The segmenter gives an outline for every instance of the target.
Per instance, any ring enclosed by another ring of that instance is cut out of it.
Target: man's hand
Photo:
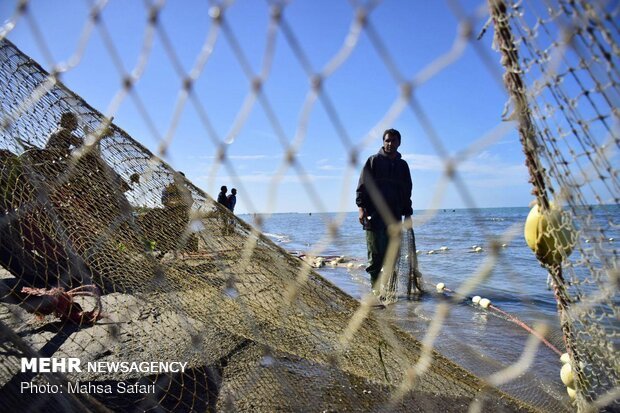
[[[359,214],[359,221],[363,226],[364,222],[364,218],[366,217],[366,213],[364,209],[365,208],[360,207],[358,208]]]

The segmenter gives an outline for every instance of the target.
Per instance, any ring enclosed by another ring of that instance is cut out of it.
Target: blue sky
[[[303,112],[311,92],[309,76],[279,27],[276,35],[268,75],[262,89],[287,142],[292,143],[300,134],[300,123],[306,124],[296,154],[303,176],[286,164],[280,136],[257,99],[241,127],[230,140],[232,127],[250,94],[251,85],[226,34],[219,30],[212,51],[193,89],[217,136],[206,129],[194,107],[187,102],[175,128],[171,128],[182,82],[157,32],[154,36],[147,63],[134,88],[158,133],[154,133],[129,96],[116,107],[113,103],[121,87],[121,76],[98,27],[85,37],[90,1],[74,0],[59,1],[35,0],[29,4],[27,17],[22,16],[7,36],[16,46],[48,69],[60,62],[69,62],[84,38],[86,46],[78,64],[62,74],[63,82],[101,112],[114,116],[114,122],[155,153],[163,136],[171,137],[166,160],[214,198],[222,184],[239,188],[237,212],[355,211],[354,190],[363,161],[381,146],[381,133],[374,130],[378,125],[398,128],[404,137],[400,151],[410,166],[414,184],[413,209],[466,207],[461,189],[465,188],[478,207],[527,206],[533,198],[514,125],[500,121],[507,97],[498,82],[499,56],[490,48],[492,30],[479,42],[495,65],[494,71],[487,68],[469,43],[463,50],[451,55],[456,60],[425,78],[426,68],[450,50],[457,38],[458,20],[446,1],[387,0],[374,8],[368,18],[397,70],[404,79],[425,79],[413,92],[431,122],[443,148],[442,154],[407,105],[388,125],[379,124],[402,91],[366,32],[362,32],[346,60],[322,83],[346,136],[344,140],[319,97],[308,112]],[[284,17],[313,73],[323,71],[345,44],[356,12],[350,2],[335,0],[294,1],[284,9]],[[165,30],[184,73],[190,73],[213,25],[207,1],[169,1],[159,14],[159,25]],[[148,32],[146,2],[110,0],[103,10],[102,21],[127,74],[138,66]],[[226,25],[234,35],[250,70],[256,77],[263,68],[269,28],[269,2],[258,0],[240,0],[224,10]],[[441,185],[445,163],[441,156],[467,155],[458,163],[459,189],[453,182]],[[14,15],[17,0],[0,1],[0,22],[5,22]],[[218,139],[223,141],[230,167],[216,162]],[[463,1],[461,5],[469,16],[486,2]],[[349,161],[352,148],[359,150],[358,163],[352,167]],[[483,14],[474,24],[473,31],[477,34],[487,19]],[[49,54],[35,38],[39,30]],[[493,138],[483,145],[474,144],[490,134]]]

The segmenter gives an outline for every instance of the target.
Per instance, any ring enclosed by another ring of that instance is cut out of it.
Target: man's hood
[[[381,147],[377,154],[380,156],[386,157],[389,158],[389,155],[385,152],[383,147]],[[402,156],[397,150],[396,153],[395,159],[401,159],[402,157]]]

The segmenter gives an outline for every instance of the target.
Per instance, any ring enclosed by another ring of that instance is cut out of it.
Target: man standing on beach
[[[236,203],[236,196],[237,192],[236,188],[232,188],[231,190],[231,194],[229,196],[228,194],[227,201],[228,205],[227,205],[231,212],[234,212],[234,210]]]
[[[218,195],[217,202],[225,206],[226,207],[228,207],[228,201],[226,193],[227,193],[227,187],[225,186],[221,186],[221,190],[219,194]]]
[[[359,211],[359,220],[366,231],[367,248],[369,264],[366,270],[370,275],[372,293],[379,294],[376,284],[379,278],[389,241],[389,237],[387,229],[388,225],[401,221],[402,216],[408,217],[412,216],[412,203],[411,199],[412,187],[412,181],[408,165],[397,150],[401,142],[401,135],[396,129],[388,129],[383,134],[383,145],[377,154],[370,156],[363,167],[358,183],[356,194],[356,201]]]

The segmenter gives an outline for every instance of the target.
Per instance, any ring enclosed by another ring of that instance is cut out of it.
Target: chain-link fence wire
[[[501,69],[494,62],[499,57],[473,41],[473,28],[490,14],[485,6],[469,17],[456,2],[449,2],[461,25],[452,48],[412,77],[400,72],[371,16],[377,4],[353,4],[354,13],[345,44],[321,70],[314,68],[286,18],[286,3],[273,3],[262,68],[255,74],[226,17],[230,2],[213,3],[210,14],[213,23],[193,68],[186,72],[158,15],[165,3],[145,2],[148,18],[138,65],[126,71],[101,15],[106,2],[94,4],[74,55],[66,63],[56,64],[27,2],[22,2],[2,31],[4,38],[16,24],[28,24],[52,71],[52,76],[4,39],[1,50],[2,122],[2,266],[10,273],[3,286],[3,399],[19,405],[19,383],[62,381],[61,375],[31,376],[19,372],[19,356],[30,355],[80,357],[84,360],[191,360],[184,374],[92,374],[67,377],[104,386],[129,379],[157,385],[157,392],[146,395],[37,395],[34,404],[57,400],[59,408],[122,409],[138,404],[138,409],[191,410],[308,410],[309,405],[324,410],[461,410],[566,409],[566,404],[521,393],[520,401],[491,387],[514,379],[510,367],[481,381],[432,350],[453,302],[440,304],[424,339],[420,342],[372,314],[370,298],[357,303],[218,204],[111,122],[123,99],[130,98],[160,144],[157,155],[165,157],[182,114],[190,104],[197,113],[216,153],[210,179],[224,166],[241,193],[246,191],[226,153],[257,104],[262,108],[280,142],[284,159],[269,188],[272,200],[289,168],[298,176],[316,210],[328,211],[298,158],[303,148],[310,114],[320,102],[352,163],[346,174],[357,175],[359,152],[406,110],[412,112],[445,164],[445,180],[437,185],[438,198],[452,181],[469,207],[477,203],[458,174],[459,162],[502,135],[502,126],[455,157],[450,157],[445,145],[413,91],[460,58],[470,41],[501,84]],[[618,368],[614,337],[617,332],[616,251],[606,243],[605,230],[615,222],[594,222],[585,205],[591,193],[583,194],[575,179],[599,192],[600,184],[590,185],[592,171],[612,157],[601,148],[599,128],[607,128],[607,148],[617,144],[617,103],[616,53],[606,57],[608,80],[579,88],[582,98],[612,102],[605,107],[595,106],[595,116],[570,114],[555,121],[553,128],[540,127],[547,188],[560,188],[557,202],[568,201],[573,217],[581,216],[579,243],[580,258],[570,260],[570,306],[572,362],[584,362],[578,384],[580,406],[604,406],[614,399]],[[402,93],[357,146],[344,125],[324,83],[349,57],[362,33],[367,36]],[[524,20],[524,5],[516,4],[508,13],[523,41],[514,44],[531,47],[533,28],[552,27],[551,45],[560,48],[551,64],[583,49],[560,35],[590,33],[588,52],[617,48],[616,10],[598,15],[588,7],[554,2],[550,19]],[[217,42],[227,42],[250,85],[245,101],[225,137],[219,135],[193,87]],[[104,116],[58,82],[61,73],[78,65],[91,33],[98,30],[123,83]],[[289,139],[263,85],[269,80],[277,33],[283,36],[311,84],[294,139]],[[182,84],[168,131],[159,131],[134,86],[144,72],[155,36],[160,40]],[[528,85],[543,81],[550,92],[529,88],[537,98],[556,92],[562,79],[582,68],[575,60],[562,72],[526,71],[532,78]],[[594,132],[579,139],[580,150],[554,148],[560,139],[551,135],[555,129],[564,138],[567,121]],[[617,202],[617,173],[609,164],[601,167],[610,176],[594,176],[613,196],[594,194],[598,202]],[[62,321],[27,332],[21,327],[30,317],[26,311],[56,315]],[[495,252],[458,292],[465,296],[496,265]],[[308,253],[318,257],[344,220],[341,214],[329,224],[328,238],[317,242]],[[69,289],[94,284],[101,288],[104,315],[89,310],[100,294]],[[531,108],[558,113],[575,106],[570,100]],[[535,339],[516,365],[517,371],[527,370]],[[48,289],[61,285],[68,293],[29,292],[22,287]],[[584,11],[601,32],[582,31]],[[64,114],[76,115],[78,128],[67,125],[59,125]],[[82,305],[58,310],[67,294]],[[396,222],[391,232],[399,237],[401,230]],[[533,51],[549,53],[544,44]]]

